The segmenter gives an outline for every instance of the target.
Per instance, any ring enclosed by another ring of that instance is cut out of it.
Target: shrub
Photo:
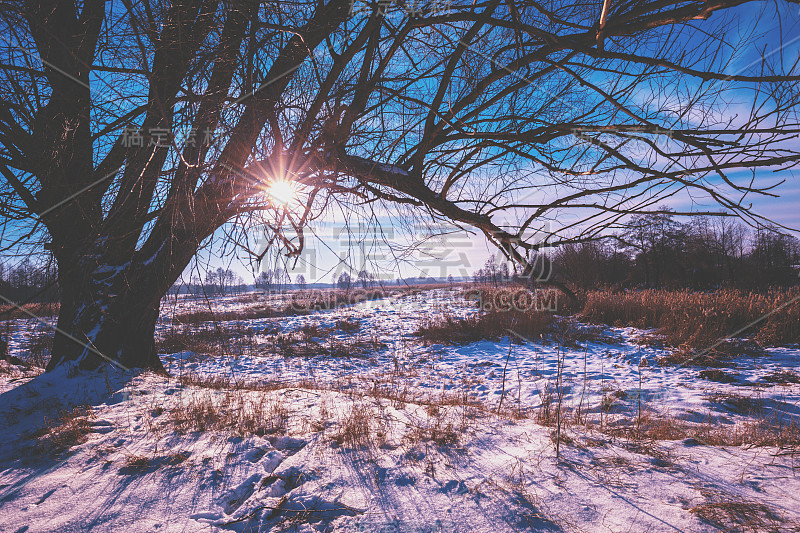
[[[336,321],[336,328],[342,331],[347,334],[352,334],[356,332],[360,329],[360,322],[356,320],[350,319],[345,319]]]
[[[35,366],[42,368],[45,367],[51,355],[54,341],[53,335],[45,333],[44,334],[34,335],[29,338],[27,344],[27,352],[29,356],[29,362]]]
[[[374,431],[374,427],[376,423],[376,415],[373,409],[367,404],[363,402],[354,402],[341,421],[337,431],[333,436],[333,440],[341,445],[345,445],[352,448],[365,448],[373,444],[376,436],[378,436]]]

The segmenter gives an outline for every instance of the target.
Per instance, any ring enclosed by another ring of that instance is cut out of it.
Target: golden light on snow
[[[292,203],[296,197],[296,187],[293,181],[280,179],[282,180],[273,180],[268,187],[266,192],[269,197],[271,202],[282,206],[286,206]]]

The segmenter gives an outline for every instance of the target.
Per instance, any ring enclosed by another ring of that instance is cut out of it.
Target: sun
[[[269,197],[271,202],[283,206],[287,206],[295,200],[296,196],[296,190],[294,182],[286,180],[276,180],[271,182],[266,192]]]

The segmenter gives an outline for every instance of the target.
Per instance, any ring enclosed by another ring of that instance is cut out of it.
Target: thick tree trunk
[[[80,369],[93,369],[105,363],[116,364],[125,368],[147,368],[160,372],[165,372],[155,349],[154,332],[159,313],[160,300],[168,286],[174,281],[153,265],[140,265],[136,267],[127,264],[119,266],[103,265],[93,268],[63,270],[60,279],[62,298],[52,356],[46,370],[68,362],[74,362]]]

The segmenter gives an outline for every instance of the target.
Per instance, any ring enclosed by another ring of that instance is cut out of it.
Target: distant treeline
[[[796,285],[800,280],[800,241],[773,228],[752,229],[731,217],[693,217],[686,222],[680,222],[671,213],[636,216],[631,227],[611,238],[562,246],[550,255],[553,278],[578,288],[608,287],[613,288],[686,288],[704,290],[726,287],[753,290]],[[507,266],[492,259],[472,276],[475,282],[494,283],[515,279]]]
[[[57,280],[56,270],[52,262],[42,265],[33,263],[29,258],[17,264],[0,263],[0,294],[6,298],[17,303],[28,302],[40,302],[57,301],[60,296]],[[1,306],[7,302],[0,302]]]

